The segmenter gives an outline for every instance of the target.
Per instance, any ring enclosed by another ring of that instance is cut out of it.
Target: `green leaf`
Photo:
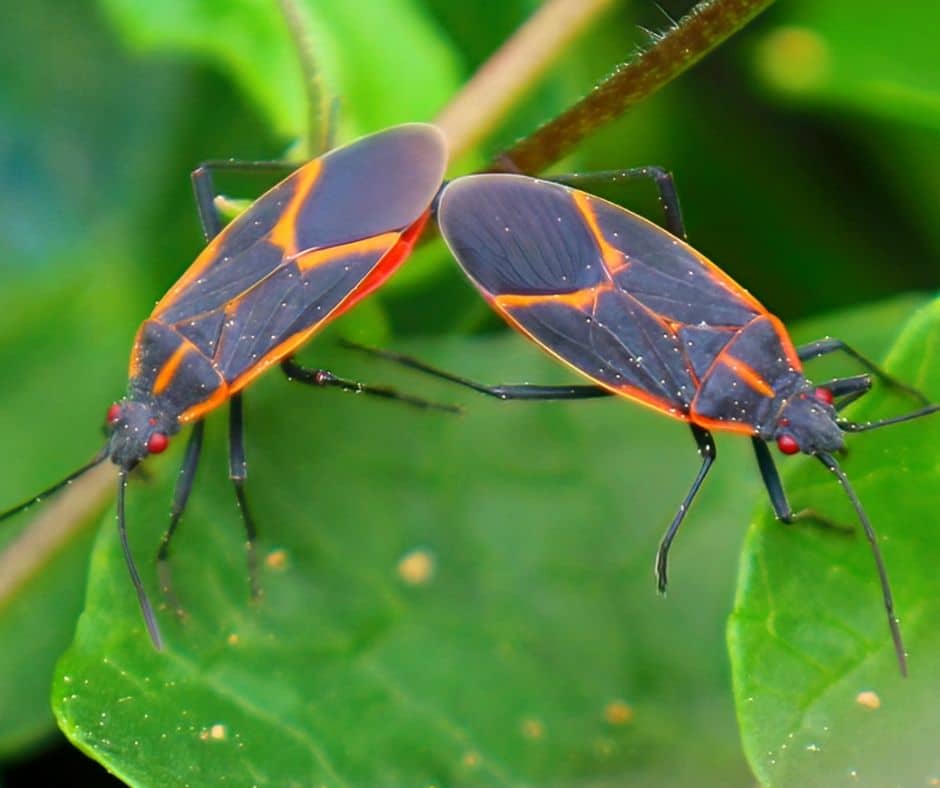
[[[804,526],[785,528],[776,523],[766,507],[762,507],[745,543],[735,610],[729,626],[735,695],[746,754],[760,781],[771,785],[926,784],[940,776],[936,733],[940,720],[935,700],[940,690],[935,660],[940,641],[935,624],[938,615],[940,543],[936,527],[937,492],[940,482],[936,448],[940,439],[940,419],[935,417],[849,437],[849,452],[841,462],[879,535],[909,656],[910,679],[901,679],[890,639],[872,555],[861,532],[851,538],[823,529]],[[940,390],[940,300],[921,308],[907,323],[885,362],[887,370],[938,399]],[[854,524],[853,512],[836,481],[816,461],[790,461],[783,479],[796,509],[807,506]],[[909,400],[877,388],[847,413],[855,421],[866,421],[915,407]],[[869,708],[876,695],[881,708]]]
[[[87,602],[73,645],[60,664],[52,696],[60,725],[73,742],[126,781],[142,784],[225,781],[283,784],[610,784],[741,784],[746,778],[731,714],[722,623],[730,606],[733,558],[745,513],[758,489],[754,472],[742,483],[736,464],[747,460],[745,443],[734,440],[676,547],[669,601],[657,598],[650,568],[656,544],[699,464],[686,427],[620,401],[526,404],[487,399],[317,344],[318,359],[338,373],[468,405],[464,417],[419,411],[338,392],[312,391],[268,375],[247,393],[248,498],[261,531],[263,600],[249,603],[241,525],[225,470],[223,417],[212,417],[207,434],[208,448],[173,554],[176,591],[189,615],[181,622],[165,609],[158,613],[168,648],[156,654],[149,645],[109,515],[94,553]],[[491,380],[566,381],[565,370],[517,337],[422,343],[411,351],[458,371]],[[149,589],[157,595],[152,556],[165,520],[170,487],[183,446],[147,466],[153,483],[132,486],[128,514],[132,543]]]
[[[309,31],[310,42],[328,97],[339,96],[342,101],[341,122],[349,137],[404,121],[429,119],[461,82],[457,62],[440,30],[414,0],[384,0],[380,3],[350,3],[339,0],[297,2]],[[307,105],[297,51],[276,3],[251,0],[169,0],[157,4],[133,0],[100,0],[103,7],[126,40],[143,49],[182,52],[211,62],[233,79],[284,139],[300,138],[306,131]]]
[[[909,4],[902,14],[888,4],[873,4],[861,14],[854,0],[829,0],[825,2],[799,2],[787,4],[785,13],[790,25],[780,25],[763,39],[757,51],[756,66],[765,83],[776,90],[796,98],[853,110],[860,113],[937,129],[940,125],[940,72],[937,68],[934,42],[923,32],[940,26],[940,6],[931,0]]]

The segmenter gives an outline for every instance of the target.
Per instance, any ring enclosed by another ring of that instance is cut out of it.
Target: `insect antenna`
[[[892,417],[861,423],[839,420],[836,422],[840,429],[847,432],[863,432],[927,416],[933,413],[940,411],[940,404],[932,404],[909,413],[898,416]]]
[[[828,470],[836,476],[852,504],[863,527],[873,553],[882,589],[884,605],[902,677],[907,677],[907,659],[898,620],[895,613],[892,593],[886,569],[875,532],[862,505],[844,472],[833,457],[826,453],[818,453],[818,457]]]
[[[67,486],[90,470],[104,461],[108,456],[108,445],[98,452],[92,460],[53,485],[12,508],[0,513],[0,522],[21,512],[50,496]]]
[[[131,553],[127,537],[125,517],[125,496],[127,484],[127,470],[121,469],[118,482],[117,503],[118,531],[128,571],[137,594],[140,606],[149,635],[156,650],[162,650],[162,639],[152,606],[148,598]]]

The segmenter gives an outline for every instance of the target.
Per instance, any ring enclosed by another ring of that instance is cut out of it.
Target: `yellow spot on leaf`
[[[398,575],[408,585],[418,586],[427,584],[433,577],[435,569],[435,562],[434,557],[428,550],[417,549],[411,551],[401,558],[397,566]]]
[[[607,723],[614,725],[624,725],[633,721],[634,715],[632,707],[626,703],[620,700],[616,700],[607,704],[604,710],[604,717]]]
[[[861,706],[867,709],[874,710],[880,708],[881,704],[880,697],[873,691],[860,691],[856,697],[856,702]]]
[[[539,720],[535,718],[527,718],[522,721],[520,728],[523,736],[528,739],[533,740],[540,740],[544,735],[545,731],[543,723]]]

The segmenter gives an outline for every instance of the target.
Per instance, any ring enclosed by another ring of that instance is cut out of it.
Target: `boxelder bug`
[[[887,575],[872,525],[833,453],[843,448],[843,432],[859,432],[927,415],[940,409],[837,339],[824,339],[796,349],[781,321],[727,275],[684,242],[685,233],[672,176],[650,166],[607,175],[654,179],[665,211],[667,231],[631,212],[570,186],[584,176],[570,176],[559,183],[519,175],[489,174],[461,177],[445,186],[438,203],[438,221],[441,233],[466,275],[501,316],[548,352],[595,383],[587,386],[485,386],[391,352],[371,352],[502,399],[573,399],[617,394],[690,424],[703,464],[660,544],[655,564],[659,590],[666,589],[668,551],[680,525],[717,455],[711,429],[749,435],[776,517],[789,524],[803,515],[827,522],[814,513],[792,511],[766,441],[774,441],[783,454],[805,453],[817,457],[838,480],[856,512],[873,551],[901,673],[906,673],[906,659]],[[922,401],[923,408],[901,416],[860,425],[840,417],[839,410],[871,389],[871,376]],[[836,351],[846,352],[871,373],[813,384],[803,376],[802,362]]]
[[[407,257],[430,215],[430,207],[442,181],[447,158],[444,135],[432,125],[408,124],[380,132],[306,163],[263,195],[223,230],[215,208],[210,166],[193,172],[194,189],[208,246],[158,304],[138,332],[132,348],[127,396],[107,410],[108,442],[91,461],[55,485],[0,515],[6,518],[57,491],[109,457],[119,468],[117,495],[118,528],[126,561],[153,644],[162,647],[158,627],[128,546],[125,523],[125,493],[128,473],[149,455],[164,452],[171,437],[185,425],[194,424],[173,498],[170,523],[157,556],[164,571],[170,541],[186,505],[198,463],[205,415],[229,400],[230,473],[247,535],[253,594],[257,593],[253,547],[256,531],[245,500],[244,485],[247,473],[243,441],[241,391],[264,371],[278,362],[290,378],[316,386],[331,386],[429,405],[423,401],[336,377],[330,371],[304,369],[290,358],[318,329],[376,289]]]

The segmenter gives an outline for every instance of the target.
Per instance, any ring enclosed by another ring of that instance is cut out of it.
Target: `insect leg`
[[[872,382],[870,374],[862,374],[854,376],[829,380],[818,384],[822,388],[827,389],[834,397],[836,410],[840,411],[871,390]]]
[[[652,180],[657,188],[660,204],[664,213],[664,227],[672,234],[683,239],[687,237],[677,192],[672,174],[662,167],[652,165],[636,168],[558,175],[552,175],[548,180],[577,188],[583,188],[593,182],[614,182],[618,180],[635,180],[639,179]]]
[[[889,387],[905,393],[918,400],[925,405],[929,403],[929,399],[921,392],[890,375],[873,362],[846,344],[841,340],[828,337],[796,348],[798,357],[803,361],[815,359],[834,352],[841,351],[853,358],[884,384]]]
[[[791,524],[799,520],[807,520],[824,527],[843,533],[853,534],[852,529],[818,514],[815,510],[809,508],[794,512],[787,499],[777,468],[767,444],[761,439],[757,437],[752,437],[752,442],[761,475],[777,519],[786,524]]]
[[[218,194],[214,186],[213,173],[220,170],[259,172],[273,172],[287,174],[295,169],[300,165],[279,161],[242,161],[234,160],[210,160],[202,163],[190,174],[196,203],[205,239],[209,241],[220,232],[224,224],[214,202]]]
[[[231,398],[229,410],[229,474],[234,486],[237,501],[242,517],[246,534],[247,563],[251,593],[253,598],[258,598],[260,594],[257,573],[256,542],[256,528],[248,507],[244,488],[247,475],[247,464],[245,454],[242,415],[242,394],[236,394]]]
[[[389,387],[368,385],[357,381],[341,378],[328,370],[302,367],[291,358],[281,361],[281,369],[289,380],[320,387],[334,387],[342,390],[369,395],[390,400],[395,400],[418,408],[437,410],[454,413],[462,412],[459,406],[438,403],[403,393]]]
[[[659,593],[665,593],[667,585],[667,574],[668,552],[682,522],[717,455],[716,447],[712,436],[710,432],[696,425],[691,425],[693,436],[697,444],[699,453],[702,458],[702,463],[695,479],[672,522],[664,535],[657,552],[655,562],[655,571]]]
[[[539,400],[579,399],[611,396],[614,393],[600,386],[589,385],[543,386],[526,384],[489,386],[436,368],[410,356],[394,352],[366,347],[343,339],[340,343],[345,347],[396,363],[434,377],[466,387],[483,394],[504,400],[518,399]]]
[[[183,611],[172,590],[172,579],[169,558],[170,545],[188,501],[193,484],[200,456],[204,431],[204,421],[199,421],[194,425],[189,438],[175,488],[168,527],[161,540],[157,555],[157,567],[161,590],[179,615]]]

